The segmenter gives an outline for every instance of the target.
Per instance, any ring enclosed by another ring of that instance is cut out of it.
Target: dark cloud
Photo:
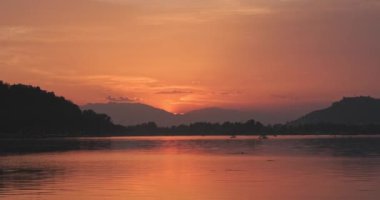
[[[139,98],[133,97],[134,98],[126,97],[117,97],[107,96],[106,99],[111,102],[119,102],[130,103],[139,102],[140,100]]]

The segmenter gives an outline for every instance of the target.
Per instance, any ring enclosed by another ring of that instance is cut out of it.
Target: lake
[[[375,200],[380,199],[380,137],[372,136],[291,136],[271,137],[265,141],[255,136],[239,136],[235,139],[224,136],[194,136],[172,137],[131,137],[85,138],[0,140],[0,200],[27,200],[36,199],[63,200],[104,199],[131,200],[135,199],[190,200],[250,200],[254,199],[263,200]]]

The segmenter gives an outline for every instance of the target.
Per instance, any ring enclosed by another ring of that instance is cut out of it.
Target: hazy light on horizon
[[[318,1],[300,0],[212,0],[199,1],[153,0],[147,1],[125,0],[1,0],[0,5],[0,79],[8,82],[38,85],[81,104],[108,101],[107,96],[150,104],[177,113],[204,107],[226,107],[244,109],[280,110],[297,105],[304,106],[317,106],[344,96],[367,95],[379,97],[380,51],[380,24],[380,5],[378,0],[322,0]]]

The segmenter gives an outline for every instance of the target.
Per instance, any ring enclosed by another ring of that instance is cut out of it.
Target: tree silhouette
[[[330,123],[323,122],[315,123],[293,123],[270,125],[266,125],[254,120],[249,120],[245,122],[230,122],[218,123],[200,122],[169,127],[158,127],[155,122],[149,122],[138,125],[125,127],[113,124],[111,118],[105,114],[99,114],[91,110],[86,110],[82,111],[78,106],[62,97],[56,96],[53,92],[49,92],[42,90],[38,87],[19,84],[11,85],[0,81],[0,137],[40,137],[63,136],[93,136],[116,135],[235,135],[239,134],[246,135],[256,135],[275,134],[275,135],[286,134],[380,134],[380,123],[366,124]],[[330,110],[337,110],[341,113],[347,110],[341,108],[352,107],[351,105],[359,103],[361,108],[365,108],[372,111],[376,108],[380,107],[380,101],[365,97],[360,97],[355,99],[343,99],[343,101],[334,104]],[[369,105],[371,109],[367,108]]]
[[[104,114],[98,114],[92,111],[84,111],[82,112],[78,106],[62,97],[58,97],[52,92],[47,92],[42,90],[38,87],[29,86],[20,84],[12,85],[7,84],[1,81],[0,84],[0,134],[9,134],[12,136],[25,136],[68,135],[76,133],[88,133],[91,131],[104,131],[116,129],[118,127],[113,125],[110,118]]]

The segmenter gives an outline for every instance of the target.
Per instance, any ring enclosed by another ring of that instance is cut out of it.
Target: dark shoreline
[[[170,135],[141,135],[119,136],[109,136],[55,137],[25,138],[0,138],[0,157],[46,153],[55,153],[77,151],[121,150],[134,150],[142,148],[146,148],[153,151],[155,149],[166,144],[175,146],[181,148],[183,143],[183,148],[187,148],[189,144],[193,144],[197,141],[203,141],[198,144],[208,144],[213,141],[215,144],[219,144],[233,145],[233,148],[237,148],[240,145],[245,145],[249,144],[253,147],[264,144],[271,145],[276,145],[284,141],[293,141],[293,145],[304,144],[312,145],[316,148],[325,151],[335,150],[338,154],[347,148],[352,149],[350,153],[357,156],[369,156],[374,155],[367,152],[373,152],[380,155],[379,142],[380,134],[372,135],[357,134],[343,135],[321,135],[299,134],[297,135],[283,135],[263,137],[256,135],[239,135],[232,137],[228,135],[178,135],[174,136]],[[240,153],[245,151],[238,151]]]
[[[364,136],[362,137],[369,136],[380,136],[380,133],[338,133],[334,134],[328,133],[298,133],[276,134],[169,134],[171,133],[165,134],[138,134],[133,133],[129,134],[110,134],[104,135],[106,134],[92,135],[58,135],[39,136],[33,135],[33,137],[24,136],[14,137],[15,136],[0,137],[0,140],[16,140],[14,139],[20,140],[43,139],[67,139],[74,138],[72,139],[81,138],[96,138],[119,137],[154,137],[167,136],[172,137],[185,136],[183,137],[190,136],[221,136],[232,137],[247,136],[268,137],[268,138],[280,136]]]

